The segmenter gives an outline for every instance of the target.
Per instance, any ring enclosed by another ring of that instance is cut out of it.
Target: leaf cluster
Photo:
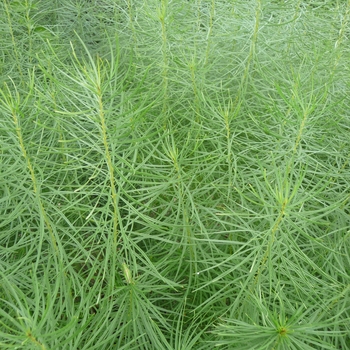
[[[91,1],[5,0],[0,4],[1,43],[0,48],[0,347],[7,349],[199,349],[349,349],[350,234],[349,103],[347,92],[350,85],[348,45],[350,2],[331,1],[309,2],[196,0],[192,1],[151,0]]]

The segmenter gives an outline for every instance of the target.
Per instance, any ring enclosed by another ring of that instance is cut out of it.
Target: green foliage
[[[0,263],[0,349],[173,349],[178,350],[203,349],[350,349],[350,251],[349,86],[349,1],[250,1],[198,0],[188,1],[88,0],[4,0],[0,5]]]

